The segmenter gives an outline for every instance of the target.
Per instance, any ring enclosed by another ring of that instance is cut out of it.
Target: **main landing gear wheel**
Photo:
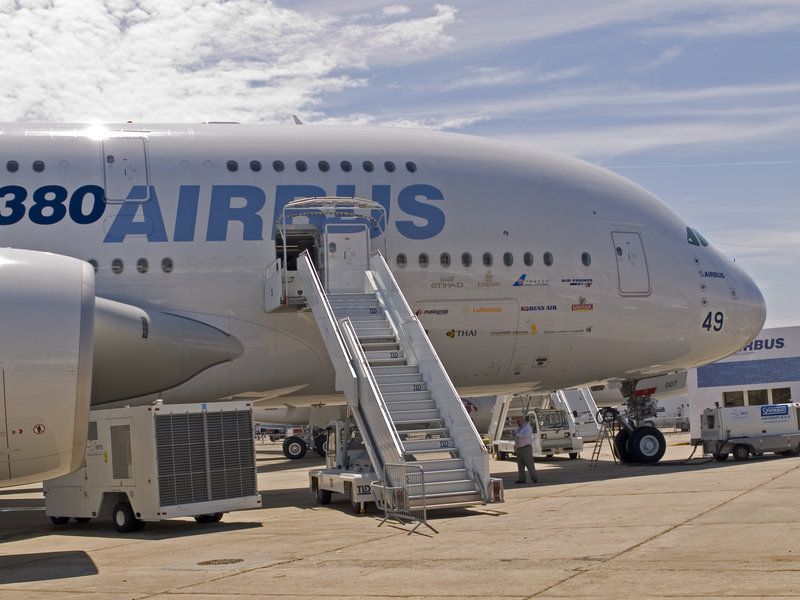
[[[666,450],[666,442],[664,436],[657,428],[648,425],[637,428],[630,434],[630,439],[628,443],[628,449],[634,461],[641,463],[654,463],[659,461],[663,456]]]
[[[628,449],[628,444],[630,437],[630,430],[623,428],[616,435],[614,439],[614,446],[617,456],[622,463],[627,463],[634,462],[633,456]]]
[[[283,447],[283,451],[286,457],[290,459],[299,459],[305,456],[307,449],[307,444],[302,438],[295,436],[290,436],[284,440]]]
[[[327,445],[327,435],[321,434],[316,437],[314,441],[314,448],[317,454],[323,457],[326,457]]]

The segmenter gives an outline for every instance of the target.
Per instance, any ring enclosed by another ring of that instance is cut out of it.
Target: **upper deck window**
[[[708,247],[709,245],[708,241],[697,231],[687,226],[687,242],[692,245],[699,246]]]

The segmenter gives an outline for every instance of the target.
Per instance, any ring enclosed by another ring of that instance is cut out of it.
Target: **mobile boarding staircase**
[[[385,504],[388,490],[405,490],[400,501],[409,507],[426,509],[465,506],[503,501],[502,480],[490,478],[488,453],[420,323],[409,307],[380,252],[375,252],[370,258],[361,289],[327,295],[307,252],[300,256],[298,268],[308,302],[318,324],[335,369],[337,390],[343,391],[366,446],[375,473],[382,478],[373,488],[379,505]]]

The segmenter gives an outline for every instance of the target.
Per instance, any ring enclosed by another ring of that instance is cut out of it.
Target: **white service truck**
[[[716,460],[725,461],[731,453],[736,461],[746,460],[752,455],[758,456],[766,452],[772,452],[784,455],[797,455],[800,450],[800,403],[710,408],[703,412],[701,420],[701,439],[704,452],[712,455]]]
[[[344,494],[349,500],[354,511],[363,514],[367,503],[375,500],[371,484],[380,479],[374,471],[365,446],[359,431],[350,420],[343,421],[331,421],[327,427],[326,464],[325,469],[314,469],[309,472],[309,484],[318,504],[326,505],[330,504],[333,493]]]
[[[583,448],[583,440],[578,434],[573,415],[566,410],[559,408],[532,408],[530,399],[527,401],[509,396],[498,396],[490,428],[491,451],[499,460],[503,460],[510,454],[515,454],[515,443],[514,436],[519,420],[526,414],[530,417],[529,421],[533,431],[532,440],[533,454],[551,457],[555,454],[566,453],[572,459],[576,459]]]
[[[123,532],[139,531],[146,522],[175,517],[194,517],[198,523],[218,522],[225,512],[261,507],[257,482],[252,405],[248,402],[221,402],[208,404],[156,405],[90,411],[89,433],[84,464],[78,471],[44,482],[46,513],[58,525],[67,524],[72,517],[79,522],[110,516],[117,530]]]

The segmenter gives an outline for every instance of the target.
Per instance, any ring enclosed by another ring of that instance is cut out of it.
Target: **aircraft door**
[[[145,140],[141,138],[129,138],[107,138],[103,142],[104,188],[107,201],[112,203],[125,201],[144,202],[149,200],[149,176]]]
[[[626,232],[612,231],[611,234],[614,246],[618,272],[619,291],[621,295],[644,296],[649,295],[651,291],[648,268],[640,234],[636,232]]]
[[[325,227],[324,234],[325,256],[325,287],[327,292],[364,292],[365,272],[368,268],[370,243],[368,225],[361,223],[327,223]]]

